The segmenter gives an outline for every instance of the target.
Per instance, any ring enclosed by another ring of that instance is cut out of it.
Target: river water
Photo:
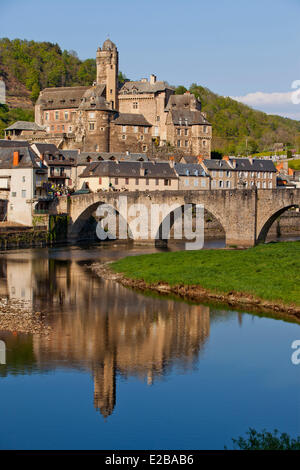
[[[125,255],[157,251],[153,248],[130,248],[117,245],[86,246],[32,249],[7,252],[0,255],[0,294],[9,298],[24,300],[35,309],[43,311],[52,330],[49,337],[0,331],[0,338],[6,345],[6,364],[0,365],[0,449],[221,449],[232,446],[231,438],[244,435],[249,427],[272,430],[276,428],[295,436],[300,434],[300,366],[292,363],[292,342],[300,338],[299,324],[270,316],[233,311],[225,307],[187,303],[174,298],[141,294],[112,282],[99,279],[88,268],[88,263],[120,258]],[[222,242],[210,242],[210,247],[222,246]]]

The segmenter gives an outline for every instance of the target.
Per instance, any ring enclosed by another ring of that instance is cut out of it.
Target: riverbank
[[[281,243],[261,245],[247,250],[209,250],[170,252],[126,257],[116,262],[103,264],[95,263],[90,267],[100,276],[120,282],[123,286],[136,288],[143,291],[148,290],[169,294],[174,294],[188,300],[199,302],[208,301],[222,302],[240,308],[252,308],[280,312],[295,316],[300,319],[300,242],[281,242]]]
[[[51,330],[50,326],[46,325],[42,312],[34,312],[27,302],[15,299],[9,299],[2,297],[4,298],[0,298],[0,330],[5,331],[36,334],[46,336],[48,336]]]

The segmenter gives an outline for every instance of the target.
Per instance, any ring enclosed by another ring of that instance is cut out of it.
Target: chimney
[[[174,168],[175,161],[174,160],[174,156],[170,156],[169,159],[169,163],[172,169],[173,168]]]
[[[202,155],[198,155],[200,156],[197,156],[198,163],[201,164],[202,163],[204,159],[203,159]]]
[[[249,156],[248,159],[251,165],[253,165],[253,157]]]
[[[150,77],[150,84],[152,85],[156,83],[156,79],[157,77],[153,74],[151,74]]]
[[[14,151],[13,154],[13,164],[14,168],[16,166],[18,166],[20,159],[19,151]]]
[[[223,156],[223,158],[222,159],[228,162],[229,162],[229,156]]]

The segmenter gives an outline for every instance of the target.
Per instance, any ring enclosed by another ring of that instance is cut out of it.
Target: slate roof
[[[194,111],[187,109],[176,109],[170,111],[171,118],[174,125],[189,125],[187,126],[194,125],[211,125],[200,111]]]
[[[199,176],[203,177],[208,176],[203,168],[200,164],[192,164],[186,163],[188,164],[180,163],[174,163],[174,168],[176,172],[179,176]]]
[[[14,140],[0,139],[0,148],[19,147],[29,147],[30,145],[28,141]]]
[[[170,86],[167,82],[163,81],[157,81],[153,84],[152,84],[148,81],[126,81],[120,89],[119,93],[122,95],[125,94],[131,94],[138,93],[136,94],[151,93],[156,93],[164,91],[168,89],[169,89],[173,90],[174,88]]]
[[[42,90],[36,103],[37,105],[41,105],[43,109],[61,109],[78,108],[81,102],[81,98],[82,98],[84,94],[90,87],[84,86],[79,86],[75,87],[60,87],[46,88]]]
[[[105,160],[110,160],[127,161],[131,161],[135,162],[141,159],[148,162],[148,157],[142,153],[128,153],[130,154],[123,153],[93,152],[81,152],[77,158],[77,165],[87,165],[88,163],[87,159],[90,158],[90,161],[98,161],[102,159]]]
[[[152,126],[145,118],[142,114],[140,114],[120,113],[117,118],[111,122],[117,125],[122,125],[141,126],[150,127]]]
[[[201,104],[200,102],[193,94],[189,93],[185,93],[181,95],[171,95],[169,98],[166,108],[167,111],[173,109],[182,109],[187,108],[191,109],[191,106],[195,106],[195,110],[201,110]]]
[[[66,151],[58,149],[55,144],[39,143],[35,143],[31,145],[33,146],[35,145],[39,155],[43,155],[44,159],[48,166],[62,165],[63,166],[74,166],[76,163],[76,155],[78,152],[78,150],[73,151]],[[71,157],[70,154],[69,152],[74,152],[74,157]],[[74,158],[71,161],[70,158]]]
[[[212,170],[222,170],[245,171],[256,171],[264,172],[262,171],[272,172],[276,172],[276,168],[272,161],[268,160],[260,159],[252,159],[252,164],[249,159],[245,158],[235,158],[230,160],[231,164],[236,161],[236,167],[233,168],[226,160],[219,160],[213,159],[209,160],[207,159],[203,160],[203,163],[207,169]]]
[[[34,144],[40,154],[45,154],[43,153],[47,152],[54,155],[58,150],[58,149],[55,144],[41,143],[34,143]]]
[[[160,177],[177,179],[178,177],[174,169],[167,163],[141,162],[125,162],[106,161],[102,162],[94,162],[87,165],[80,177],[97,177],[101,176],[120,177],[149,177],[156,178]]]
[[[10,130],[24,130],[39,131],[43,131],[46,129],[45,128],[38,125],[34,122],[22,121],[17,121],[7,128],[6,127],[5,131]]]
[[[3,169],[21,168],[46,169],[46,168],[42,163],[40,159],[32,149],[28,147],[9,147],[7,148],[0,148],[0,168]],[[20,155],[20,160],[18,166],[16,167],[13,166],[13,152],[17,150]]]
[[[84,93],[82,97],[79,105],[79,109],[86,110],[105,110],[103,111],[111,110],[108,104],[103,95],[103,93],[106,87],[105,85],[97,85],[87,89]]]

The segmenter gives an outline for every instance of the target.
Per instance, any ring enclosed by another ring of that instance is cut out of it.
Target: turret
[[[106,101],[110,102],[112,108],[118,110],[118,51],[116,46],[109,38],[103,43],[102,50],[99,46],[96,56],[97,72],[97,85],[106,85]]]

